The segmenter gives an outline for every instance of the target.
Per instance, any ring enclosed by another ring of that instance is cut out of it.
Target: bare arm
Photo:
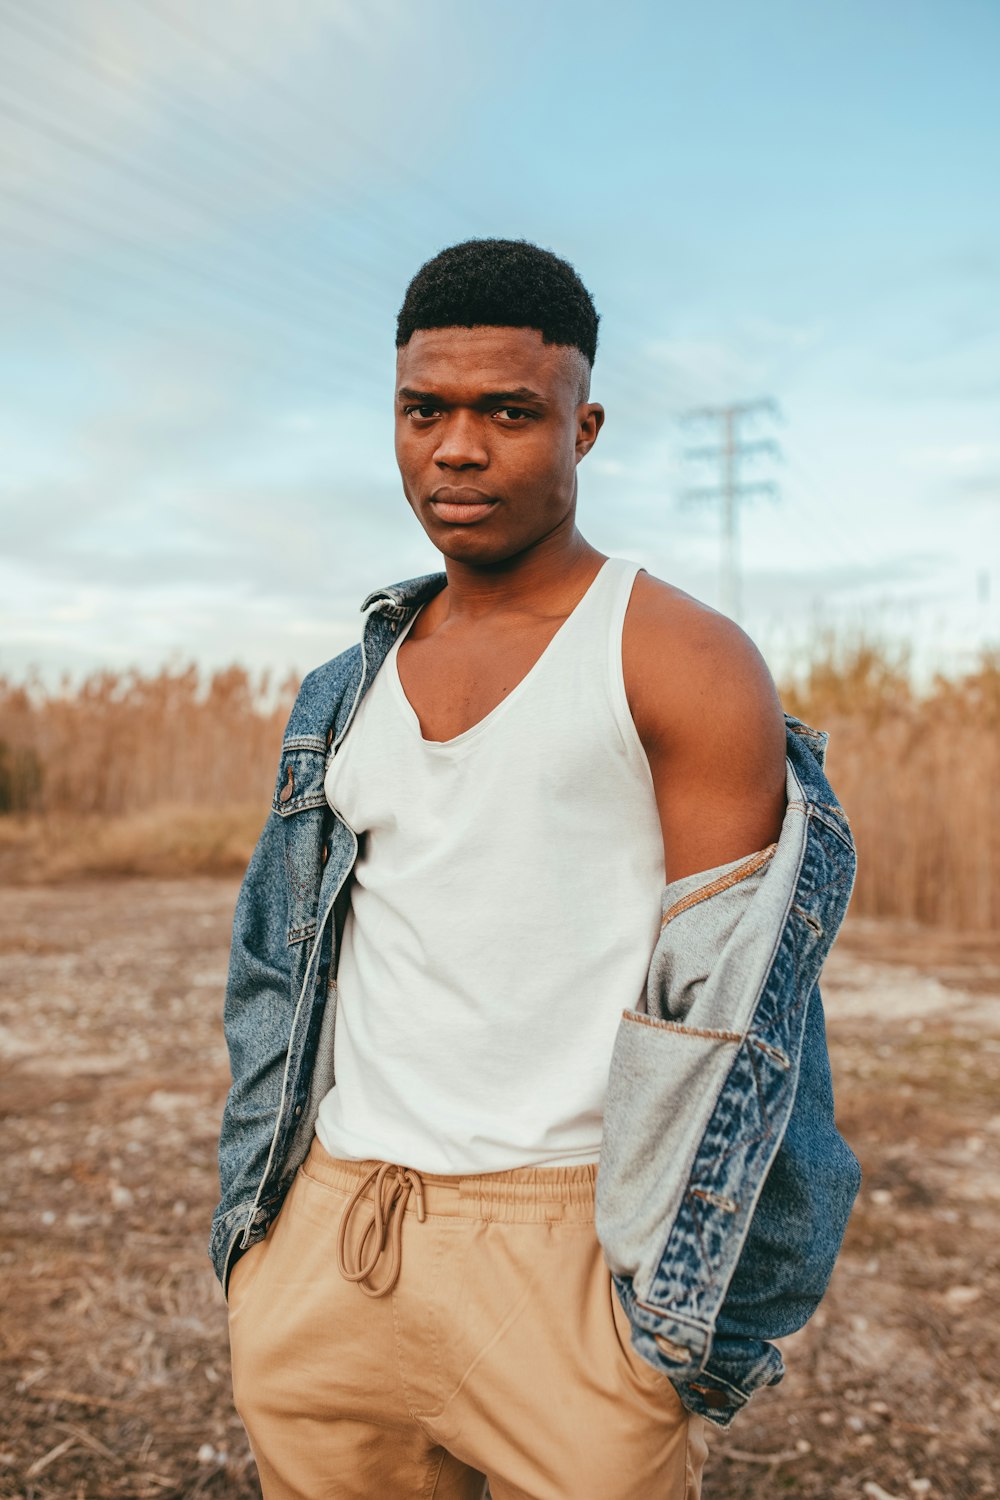
[[[736,624],[671,586],[642,573],[637,577],[623,633],[623,665],[629,706],[651,768],[662,830],[667,883],[754,852],[778,839],[785,805],[785,729],[782,709],[771,676],[757,648]]]

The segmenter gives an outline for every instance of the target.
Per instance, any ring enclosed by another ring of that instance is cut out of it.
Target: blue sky
[[[1000,9],[993,3],[606,5],[557,1],[522,9],[446,0],[415,8],[387,0],[75,0],[4,0],[0,27],[0,670],[13,675],[192,659],[304,670],[357,638],[359,601],[374,586],[435,567],[436,558],[402,500],[392,454],[393,322],[407,279],[439,247],[474,234],[526,236],[574,261],[603,316],[593,392],[608,408],[607,426],[581,473],[580,527],[603,550],[628,556],[712,603],[720,602],[718,508],[682,498],[715,477],[683,454],[717,435],[679,420],[689,408],[772,395],[782,419],[746,422],[746,439],[775,438],[784,460],[747,462],[744,478],[776,480],[780,496],[742,506],[743,622],[782,671],[825,624],[912,640],[924,665],[960,668],[980,642],[1000,642],[1000,99]]]

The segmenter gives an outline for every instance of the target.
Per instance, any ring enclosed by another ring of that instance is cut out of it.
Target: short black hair
[[[488,326],[533,328],[540,332],[545,343],[572,346],[580,350],[592,367],[596,354],[599,317],[591,297],[572,265],[551,252],[524,240],[485,238],[464,241],[440,252],[421,267],[408,286],[397,320],[396,347],[405,346],[416,331],[435,328]]]

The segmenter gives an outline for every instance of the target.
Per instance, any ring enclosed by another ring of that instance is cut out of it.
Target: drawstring
[[[338,1269],[345,1279],[358,1283],[362,1292],[371,1297],[379,1297],[388,1293],[397,1282],[401,1260],[401,1238],[404,1212],[411,1190],[416,1194],[418,1221],[423,1222],[426,1218],[423,1185],[418,1172],[386,1162],[372,1169],[353,1192],[343,1213],[338,1234],[337,1249]],[[346,1242],[350,1217],[374,1179],[372,1214],[364,1229],[358,1249],[358,1268],[349,1270],[346,1261]],[[385,1247],[387,1233],[390,1238],[390,1265],[386,1281],[378,1288],[370,1286],[369,1279]],[[373,1239],[372,1249],[366,1261],[365,1254],[370,1235]]]

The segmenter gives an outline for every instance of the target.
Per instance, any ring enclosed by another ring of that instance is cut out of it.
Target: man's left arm
[[[797,1017],[798,1036],[755,1036],[749,1047],[769,1046],[779,1082],[793,1052],[798,1059],[792,1096],[776,1106],[771,1130],[739,1101],[747,1070],[736,1076],[757,983],[763,983],[754,922],[745,922],[779,847],[795,847],[784,836],[794,807],[786,807],[788,729],[770,676],[756,648],[736,625],[667,586],[639,574],[623,637],[623,664],[630,707],[650,763],[664,840],[666,881],[663,923],[650,971],[646,1017],[626,1012],[615,1047],[598,1186],[598,1231],[626,1307],[644,1296],[653,1300],[633,1323],[635,1347],[659,1368],[676,1363],[675,1385],[686,1404],[725,1427],[756,1387],[780,1379],[783,1363],[770,1341],[805,1323],[825,1290],[858,1183],[858,1164],[836,1128],[819,988],[805,977],[778,1012]],[[711,1237],[713,1264],[691,1224],[678,1240],[671,1230],[687,1199],[700,1195],[722,1214]],[[709,1127],[731,1132],[729,1152],[709,1151],[697,1187],[672,1175],[671,1164],[690,1156]],[[828,897],[853,876],[853,855],[845,854],[821,874]],[[749,1225],[736,1223],[744,1191],[755,1201]],[[757,1157],[777,1136],[777,1150],[760,1179]],[[736,1235],[732,1260],[725,1228],[729,1212]],[[634,1130],[640,1111],[656,1130]],[[809,859],[824,866],[828,856],[816,846]],[[812,922],[806,942],[821,951]],[[781,889],[792,875],[785,858]],[[840,917],[831,909],[831,937]],[[720,1095],[731,1094],[720,1117]]]
[[[638,574],[623,634],[623,668],[629,705],[650,766],[662,830],[666,883],[756,852],[778,840],[785,806],[785,725],[781,705],[770,674],[757,648],[735,623],[677,590],[642,573]]]

